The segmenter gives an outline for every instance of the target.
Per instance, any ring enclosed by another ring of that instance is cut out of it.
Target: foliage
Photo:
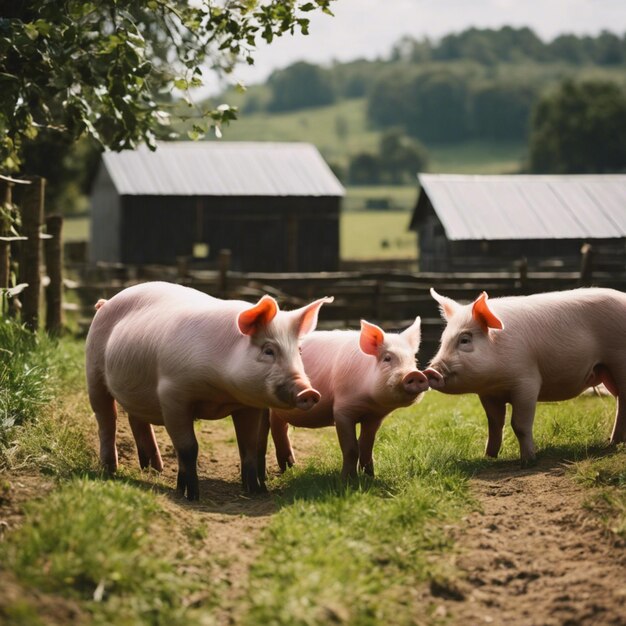
[[[568,79],[555,92],[545,95],[537,105],[533,115],[530,143],[530,169],[537,173],[605,173],[626,171],[626,91],[615,83],[606,81],[587,81],[575,82]]]
[[[0,19],[0,168],[11,170],[19,169],[26,141],[35,139],[44,128],[60,132],[70,144],[83,135],[89,135],[102,146],[117,150],[133,147],[144,141],[152,147],[168,116],[167,103],[174,88],[185,94],[201,84],[206,66],[219,73],[229,73],[238,61],[252,63],[254,47],[260,37],[269,42],[281,34],[308,31],[307,13],[318,8],[328,13],[331,0],[315,0],[300,3],[295,0],[250,0],[241,3],[189,2],[185,0],[103,0],[99,2],[40,0],[26,0],[22,2],[9,2]],[[192,112],[198,118],[190,132],[196,137],[201,136],[210,125],[217,126],[234,118],[236,113],[228,104],[215,108],[207,105]]]
[[[328,105],[335,101],[335,96],[332,84],[327,72],[319,67],[305,62],[298,62],[285,69],[274,72],[270,77],[268,82],[272,95],[267,107],[270,112],[293,111],[306,108]]]
[[[407,136],[400,128],[386,130],[381,136],[379,142],[378,155],[365,152],[358,153],[351,158],[349,165],[348,179],[351,184],[393,184],[414,183],[417,172],[427,170],[428,155],[424,146],[419,142]]]
[[[461,32],[445,36],[436,44],[425,38],[417,40],[410,37],[404,37],[394,46],[391,58],[397,60],[405,60],[413,62],[423,62],[433,60],[442,60],[446,61],[467,59],[490,66],[505,62],[522,63],[530,62],[543,63],[565,62],[575,65],[591,63],[608,66],[626,63],[626,35],[620,36],[604,31],[595,37],[569,34],[560,35],[550,42],[545,43],[528,27],[515,28],[510,26],[504,26],[499,29],[488,29],[470,28]]]
[[[15,427],[36,418],[39,413],[53,395],[51,385],[49,367],[53,353],[52,342],[45,337],[39,337],[10,318],[0,318],[0,449],[7,444],[9,435]]]

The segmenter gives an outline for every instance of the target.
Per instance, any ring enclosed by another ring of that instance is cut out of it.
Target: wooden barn
[[[418,232],[419,271],[459,271],[512,269],[524,258],[530,270],[579,270],[582,244],[592,244],[594,258],[610,267],[623,271],[626,266],[626,175],[500,175],[486,176],[419,174],[420,192],[409,228]]]
[[[182,257],[208,266],[216,260],[221,249],[231,250],[231,269],[243,271],[332,271],[339,267],[339,218],[343,188],[313,145],[300,143],[198,142],[161,142],[154,153],[145,147],[130,151],[104,153],[91,197],[90,261],[130,264],[174,264]]]

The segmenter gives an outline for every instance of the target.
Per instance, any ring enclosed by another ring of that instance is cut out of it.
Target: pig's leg
[[[356,435],[356,425],[354,420],[345,416],[335,414],[335,425],[343,457],[343,465],[341,475],[342,479],[355,478],[357,475],[357,466],[359,458],[359,447]]]
[[[616,415],[613,430],[610,441],[613,444],[621,443],[626,441],[626,383],[625,376],[619,377],[614,376],[613,373],[620,370],[614,369],[610,371],[606,366],[598,366],[596,369],[601,382],[606,386],[610,393],[616,397],[617,404],[616,409]]]
[[[613,431],[611,437],[611,443],[614,444],[626,442],[626,392],[620,392],[617,398],[616,416]]]
[[[258,442],[257,469],[260,483],[264,484],[266,480],[266,461],[268,438],[270,430],[270,409],[263,409],[259,425]]]
[[[372,419],[370,420],[364,420],[361,424],[361,429],[358,441],[359,451],[359,467],[367,474],[374,477],[373,447],[376,434],[380,427],[383,419]]]
[[[522,467],[527,467],[534,464],[536,455],[532,432],[538,394],[538,389],[535,391],[524,390],[524,392],[513,395],[511,403],[512,405],[512,411],[511,424],[519,443],[521,463]]]
[[[281,472],[284,472],[288,467],[292,467],[295,463],[295,456],[291,444],[289,436],[289,426],[288,422],[277,416],[272,413],[270,420],[271,433],[275,448],[277,461]]]
[[[107,472],[114,473],[118,466],[118,456],[116,444],[116,431],[117,413],[114,399],[105,386],[100,380],[90,380],[88,385],[89,399],[97,421],[100,447],[100,459],[101,463]]]
[[[241,473],[243,486],[245,491],[253,493],[266,492],[265,484],[260,479],[257,468],[258,456],[260,423],[263,413],[262,409],[250,408],[246,408],[232,412],[232,418],[235,429],[241,463]]]
[[[479,396],[482,405],[485,411],[488,421],[488,441],[487,439],[485,454],[490,457],[496,458],[501,448],[503,428],[505,423],[506,405],[504,401],[494,398],[486,396]]]
[[[194,430],[194,423],[193,416],[181,406],[174,403],[170,400],[161,399],[164,423],[166,429],[171,439],[177,454],[178,462],[177,489],[181,494],[186,496],[190,501],[199,500],[199,484],[197,472],[198,445]]]
[[[137,447],[140,465],[143,470],[149,467],[161,472],[164,467],[152,425],[138,418],[129,415],[129,421],[131,428]]]

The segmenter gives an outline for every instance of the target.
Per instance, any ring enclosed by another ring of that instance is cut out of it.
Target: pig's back
[[[584,380],[595,365],[602,363],[612,368],[626,368],[626,295],[616,290],[596,288],[583,288],[574,290],[489,300],[490,307],[504,322],[504,332],[496,334],[496,340],[502,348],[502,352],[522,361],[526,358],[535,362],[544,380],[552,380],[556,388],[574,378]]]

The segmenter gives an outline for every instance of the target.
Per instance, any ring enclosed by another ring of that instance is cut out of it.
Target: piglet
[[[162,470],[162,461],[151,424],[164,424],[178,456],[177,489],[191,500],[199,499],[197,468],[198,445],[194,431],[194,419],[217,419],[232,415],[241,459],[242,481],[247,491],[265,490],[256,466],[259,425],[264,407],[311,409],[319,400],[319,393],[312,387],[303,367],[299,346],[301,338],[315,329],[320,306],[333,299],[323,298],[295,311],[282,312],[273,298],[264,295],[255,306],[243,301],[220,300],[190,288],[163,282],[150,282],[126,288],[108,301],[100,301],[86,341],[86,372],[89,397],[99,428],[101,462],[112,473],[117,467],[115,400],[126,410],[137,446],[141,466]]]
[[[288,434],[289,424],[300,427],[315,428],[335,425],[343,457],[342,478],[353,477],[357,474],[357,465],[368,474],[374,476],[373,447],[376,434],[385,416],[396,408],[409,406],[419,401],[428,387],[427,376],[416,368],[415,356],[420,344],[420,317],[410,327],[400,334],[385,333],[380,327],[362,320],[360,331],[348,330],[317,331],[307,336],[302,342],[302,356],[305,368],[313,385],[321,392],[322,400],[308,412],[297,409],[273,408],[269,413],[269,421],[261,431],[261,454],[265,453],[269,426],[275,446],[278,464],[282,471],[294,464],[295,458]],[[361,423],[360,435],[357,441],[356,424]],[[429,374],[436,380],[440,377],[434,371]]]
[[[626,441],[626,294],[610,289],[583,288],[573,290],[524,296],[496,298],[490,301],[485,291],[472,304],[462,305],[431,290],[432,295],[438,303],[447,325],[442,335],[440,348],[430,366],[443,375],[443,381],[433,381],[433,387],[450,394],[477,393],[487,415],[489,431],[486,449],[487,456],[496,457],[500,450],[507,403],[512,405],[512,426],[519,442],[521,461],[524,467],[535,460],[535,451],[532,430],[537,401],[558,401],[575,397],[587,388],[603,383],[617,399],[617,413],[611,439],[613,443]]]

